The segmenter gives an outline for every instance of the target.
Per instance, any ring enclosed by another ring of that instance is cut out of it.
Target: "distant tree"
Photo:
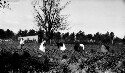
[[[4,34],[6,34],[4,30],[2,29],[0,29],[0,37],[1,39],[5,39],[6,37],[6,35]]]
[[[108,31],[107,31],[105,35],[108,36],[110,35]]]
[[[36,31],[34,29],[30,29],[28,33],[28,36],[31,36],[36,35]]]
[[[20,29],[17,34],[17,36],[22,36],[22,30]]]
[[[8,29],[5,31],[6,37],[7,39],[12,38],[14,36],[14,32]]]
[[[12,38],[12,40],[18,41],[18,35],[14,35]]]
[[[5,31],[3,30],[5,29],[0,29],[0,39],[9,39],[13,37],[14,36],[15,36],[13,31],[12,31],[8,29]]]
[[[55,32],[53,37],[56,42],[60,42],[61,38],[61,33],[59,32]]]
[[[93,35],[92,34],[88,34],[87,37],[89,41],[92,39],[93,39]]]
[[[100,39],[102,44],[111,44],[111,38],[109,32],[108,31],[104,34],[100,34]]]
[[[94,38],[96,42],[96,43],[100,44],[101,42],[101,35],[98,31],[95,35],[94,33]]]
[[[69,40],[69,32],[68,32],[64,34],[63,33],[62,39],[66,41],[64,42],[68,42]]]
[[[112,43],[113,45],[114,36],[115,36],[113,32],[111,32],[110,35]]]
[[[100,40],[102,44],[104,44],[108,43],[108,39],[107,38],[109,37],[105,34],[100,34]]]
[[[4,32],[6,32],[6,36],[10,36],[11,31],[8,29]]]
[[[10,38],[14,37],[15,35],[13,31],[10,31]]]
[[[114,39],[114,44],[117,44],[122,43],[122,39],[116,36]]]
[[[106,32],[108,33],[104,34],[104,36],[105,42],[103,43],[107,44],[111,44],[111,42],[112,40],[110,35],[108,31]]]
[[[44,29],[46,33],[46,38],[47,36],[49,41],[50,41],[52,36],[51,33],[52,33],[59,30],[63,30],[67,29],[68,23],[67,25],[66,17],[65,17],[61,15],[60,14],[61,11],[65,8],[68,3],[69,5],[69,2],[67,2],[64,6],[60,7],[61,5],[60,4],[60,0],[42,0],[42,3],[44,4],[40,4],[38,7],[40,8],[37,8],[37,5],[33,5],[34,9],[36,13],[36,15],[34,17],[36,20],[38,26],[43,28]],[[35,1],[37,0],[33,0]]]
[[[23,35],[26,36],[28,35],[28,30],[25,29],[23,32]]]
[[[70,41],[68,42],[73,43],[75,42],[75,33],[74,32],[70,34],[69,37]]]
[[[77,34],[76,32],[76,41],[79,41],[80,43],[88,41],[87,40],[87,38],[84,32],[80,30]]]
[[[17,34],[17,36],[21,36],[21,37],[29,35],[28,34],[28,30],[25,29],[24,31],[20,29]]]

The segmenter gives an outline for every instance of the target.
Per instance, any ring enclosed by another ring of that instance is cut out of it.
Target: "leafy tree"
[[[14,35],[13,31],[12,31],[8,29],[5,31],[2,29],[0,29],[0,38],[3,39],[8,39],[13,37]]]
[[[14,35],[13,31],[9,30],[8,28],[5,32],[6,36],[7,39],[12,38]]]
[[[63,33],[62,39],[66,41],[64,42],[68,42],[69,38],[68,40],[69,36],[69,32],[68,32],[64,34]]]
[[[30,29],[28,33],[28,36],[31,36],[36,35],[36,31],[34,29]]]
[[[101,36],[99,35],[101,35],[98,31],[95,35],[94,33],[94,38],[97,44],[98,42],[100,45],[101,41]]]
[[[20,29],[17,34],[17,36],[22,36],[22,30]]]
[[[107,30],[107,32],[104,36],[106,37],[104,37],[106,41],[105,44],[108,44],[106,43],[110,44],[111,42],[111,40],[109,32]]]
[[[93,39],[93,35],[92,34],[88,34],[87,36],[88,40]]]
[[[27,36],[28,34],[28,30],[24,30],[23,32],[24,36]]]
[[[65,17],[61,15],[60,14],[60,13],[67,5],[68,4],[70,3],[68,1],[64,6],[60,7],[61,5],[60,4],[60,0],[42,0],[42,3],[44,3],[38,6],[40,10],[38,10],[37,5],[35,5],[33,6],[36,13],[36,15],[34,17],[36,20],[38,26],[43,28],[44,29],[46,33],[46,38],[47,36],[49,41],[50,41],[52,36],[51,33],[52,33],[59,30],[63,30],[67,29],[68,23],[67,25],[66,17]]]
[[[76,35],[76,41],[82,42],[81,43],[86,41],[87,39],[87,38],[84,32],[80,30]]]
[[[2,29],[0,29],[0,37],[1,39],[5,39],[6,35],[5,36],[5,31]]]
[[[18,41],[18,35],[14,35],[12,38],[12,40]]]
[[[73,33],[75,32],[71,33],[69,37],[70,37],[70,43],[74,43],[75,39],[75,33]]]
[[[122,38],[121,40],[120,38],[116,36],[114,39],[114,44],[117,44],[122,42]]]
[[[56,32],[55,34],[54,32],[54,39],[56,42],[60,42],[61,38],[61,33],[60,32]]]

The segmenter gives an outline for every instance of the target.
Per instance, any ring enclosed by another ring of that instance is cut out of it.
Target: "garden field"
[[[109,52],[105,53],[102,53],[100,49],[101,45],[85,45],[85,50],[79,53],[75,51],[74,50],[74,45],[72,44],[66,44],[66,48],[68,48],[64,51],[59,50],[56,45],[52,44],[53,45],[46,45],[46,51],[45,53],[39,50],[39,45],[41,44],[35,43],[26,43],[21,50],[20,47],[19,42],[15,41],[4,41],[0,43],[0,63],[1,67],[0,68],[0,72],[5,73],[107,73],[123,73],[125,68],[125,53],[124,49],[125,49],[122,45],[110,45],[110,47]],[[41,57],[38,57],[38,55],[41,55]]]

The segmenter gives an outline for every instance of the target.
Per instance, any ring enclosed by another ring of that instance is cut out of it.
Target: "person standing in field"
[[[20,41],[21,48],[21,50],[24,45],[24,39],[22,37]]]

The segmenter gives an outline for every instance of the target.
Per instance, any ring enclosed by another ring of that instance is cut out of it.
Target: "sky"
[[[65,31],[60,31],[63,32],[74,32],[76,33],[81,30],[85,32],[85,34],[96,34],[94,33],[99,32],[103,34],[104,34],[108,31],[110,32],[114,32],[115,34],[115,36],[122,38],[125,36],[125,0],[62,0],[61,3],[62,5],[66,3],[67,1],[71,1],[71,3],[63,10],[61,14],[66,15],[68,15],[68,18],[67,18],[69,25],[70,29]],[[22,30],[27,29],[37,29],[37,28],[34,22],[33,13],[33,8],[31,2],[33,0],[11,0],[10,4],[11,10],[5,9],[0,9],[0,29],[8,29],[13,30],[16,34],[21,28]]]

